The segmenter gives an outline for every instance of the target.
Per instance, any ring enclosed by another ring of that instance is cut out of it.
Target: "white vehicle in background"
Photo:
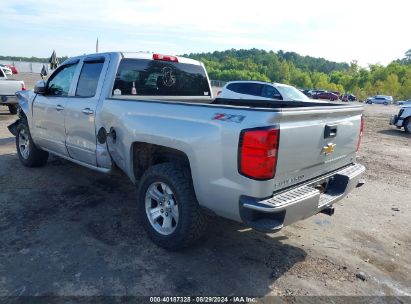
[[[382,104],[387,105],[393,103],[393,98],[392,96],[380,95],[375,95],[375,96],[367,98],[366,102],[364,103],[371,104]]]
[[[398,103],[396,104],[400,106],[405,105],[411,105],[411,99],[407,99],[409,100],[404,100],[396,102]]]
[[[217,99],[236,99],[259,100],[265,100],[280,101],[284,100],[289,101],[312,101],[304,94],[299,90],[292,86],[284,84],[276,83],[272,83],[257,81],[230,81],[223,87],[218,96]]]
[[[390,121],[390,125],[394,125],[398,128],[402,128],[403,127],[406,133],[411,134],[411,103],[408,104],[404,106],[402,106],[398,114],[399,115],[392,115]]]
[[[17,114],[17,110],[18,102],[17,98],[15,94],[18,91],[27,90],[23,81],[13,79],[9,79],[4,71],[4,67],[0,67],[0,105],[8,106],[9,110],[11,114]]]

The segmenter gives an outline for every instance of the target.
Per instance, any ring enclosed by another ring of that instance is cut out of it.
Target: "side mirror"
[[[46,92],[46,82],[44,80],[40,80],[36,82],[36,84],[34,88],[34,93],[39,94],[45,94]]]

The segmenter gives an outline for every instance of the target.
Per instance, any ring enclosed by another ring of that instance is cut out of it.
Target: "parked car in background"
[[[9,64],[6,64],[6,67],[10,68],[12,72],[13,76],[15,74],[18,74],[19,73],[17,68],[13,65]]]
[[[356,101],[357,99],[355,95],[351,94],[344,94],[343,96],[342,94],[341,100],[345,102],[352,101]]]
[[[15,94],[17,91],[26,90],[25,85],[23,81],[16,80],[8,78],[4,71],[4,67],[0,67],[0,105],[8,106],[9,110],[11,114],[16,114],[17,110],[18,102]]]
[[[307,92],[307,96],[311,98],[316,94],[324,92],[327,92],[324,90],[310,90]]]
[[[390,125],[394,125],[398,128],[404,128],[405,132],[409,134],[411,134],[411,103],[401,107],[398,114],[399,115],[392,115],[390,119]]]
[[[398,105],[406,105],[411,104],[411,99],[407,99],[409,100],[402,101],[398,101],[397,104]]]
[[[311,97],[310,91],[312,90],[308,89],[301,89],[300,91],[305,95],[308,97]]]
[[[272,83],[257,81],[231,81],[226,84],[218,95],[218,99],[244,99],[265,100],[276,101],[274,100],[301,101],[309,101],[310,99],[299,90],[292,86],[284,84],[276,83]]]
[[[13,72],[12,71],[7,65],[1,64],[0,63],[0,68],[2,68],[3,72],[4,73],[8,76],[12,76]]]
[[[339,99],[339,95],[336,94],[332,92],[326,91],[320,91],[322,92],[317,92],[311,96],[313,97],[311,98],[316,99],[329,100],[334,101]]]
[[[393,100],[392,96],[381,95],[377,95],[372,97],[367,98],[366,103],[369,104],[382,104],[387,105],[392,103],[393,101]]]

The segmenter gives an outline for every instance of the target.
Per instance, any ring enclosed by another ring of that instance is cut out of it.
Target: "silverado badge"
[[[335,149],[336,145],[337,144],[330,143],[328,144],[326,145],[328,146],[324,146],[322,150],[322,154],[323,153],[327,155],[333,153]]]

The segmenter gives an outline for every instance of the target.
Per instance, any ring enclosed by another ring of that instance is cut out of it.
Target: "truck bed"
[[[352,107],[361,107],[361,105],[355,105],[351,103],[346,103],[323,101],[317,101],[313,100],[309,102],[289,101],[285,100],[271,101],[247,99],[230,99],[220,98],[210,99],[190,97],[158,96],[114,96],[108,99],[133,100],[143,102],[170,103],[193,105],[214,105],[223,107],[226,106],[244,109],[265,109],[276,112],[281,109],[311,108],[332,107],[341,107],[345,108]]]

